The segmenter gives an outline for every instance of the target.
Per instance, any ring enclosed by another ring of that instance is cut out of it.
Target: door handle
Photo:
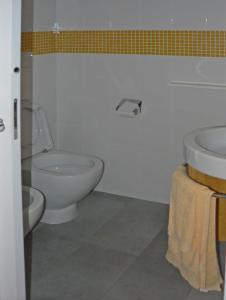
[[[18,137],[18,110],[17,112],[18,108],[18,100],[16,97],[14,100],[14,139],[16,140]]]
[[[0,132],[3,132],[5,129],[4,121],[1,119],[0,120]]]

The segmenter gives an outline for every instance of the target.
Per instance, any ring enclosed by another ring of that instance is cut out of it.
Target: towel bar
[[[212,196],[212,197],[217,198],[222,198],[226,200],[226,194],[222,193],[214,193]]]

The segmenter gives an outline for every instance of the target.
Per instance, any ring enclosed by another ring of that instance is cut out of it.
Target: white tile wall
[[[33,102],[38,102],[42,106],[46,113],[53,138],[56,144],[56,130],[57,126],[56,122],[57,116],[57,111],[56,88],[56,55],[46,55],[44,56],[34,56],[33,59]]]
[[[218,0],[214,1],[210,0],[155,0],[151,1],[147,0],[96,0],[56,0],[56,10],[57,20],[64,29],[72,29],[76,28],[85,29],[95,28],[118,29],[138,28],[145,29],[171,29],[172,27],[178,29],[203,29],[207,28],[214,29],[225,29],[226,22],[225,19],[226,4],[224,0]]]
[[[21,98],[24,99],[31,99],[32,97],[32,91],[33,83],[32,79],[33,69],[33,62],[32,58],[29,53],[22,53],[21,56]],[[22,31],[32,31],[33,29],[33,0],[22,0],[22,17],[21,15],[22,22],[21,26]]]
[[[56,16],[56,0],[33,0],[34,2],[34,30],[37,31],[47,31],[52,30],[52,28],[55,22]]]
[[[33,6],[33,0],[22,0],[22,8],[21,25],[22,25],[21,30],[24,31],[32,31],[33,29],[33,11],[34,7]]]
[[[57,122],[56,124],[57,116],[57,109],[56,86],[56,55],[54,54],[49,55],[33,56],[33,91],[32,100],[41,104],[45,111],[47,116],[50,128],[55,143],[56,145],[57,133]],[[51,31],[55,22],[56,18],[56,0],[34,0],[34,16],[33,25],[34,31]]]
[[[180,58],[174,57],[111,55],[73,55],[42,56],[35,58],[34,83],[34,98],[43,103],[53,128],[57,124],[57,146],[67,150],[100,156],[105,162],[106,167],[104,177],[98,187],[99,190],[156,201],[169,202],[170,175],[177,164],[183,162],[182,149],[182,139],[185,133],[195,128],[226,123],[226,90],[180,87],[169,87],[170,80],[204,81],[222,83],[226,82],[225,59]],[[226,27],[226,5],[224,0],[188,0],[114,0],[56,0],[56,18],[55,19],[63,29],[126,29],[130,28],[165,29],[221,29]],[[121,117],[115,114],[114,109],[119,100],[126,97],[142,99],[144,105],[143,114],[140,119],[130,119]],[[35,8],[37,29],[51,27],[54,16],[54,1],[37,1]],[[40,21],[41,16],[46,18],[51,15],[50,20]]]
[[[218,0],[214,1],[210,0],[171,0],[174,8],[172,18],[174,19],[174,23],[175,29],[200,29],[225,30],[226,20],[225,21],[226,2],[223,0]]]
[[[33,83],[32,79],[33,73],[33,60],[31,56],[27,53],[22,53],[21,56],[21,71],[22,69],[21,76],[21,98],[24,99],[31,99],[32,97],[32,89]]]

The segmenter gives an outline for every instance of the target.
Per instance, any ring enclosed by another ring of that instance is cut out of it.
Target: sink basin
[[[27,186],[23,186],[22,189],[23,212],[24,237],[26,235],[36,226],[40,219],[44,210],[44,197],[41,192],[33,188]]]
[[[184,157],[187,163],[194,168],[208,175],[216,177],[222,179],[226,179],[226,126],[222,126],[220,127],[213,127],[198,129],[191,132],[185,135],[183,143],[184,147]]]

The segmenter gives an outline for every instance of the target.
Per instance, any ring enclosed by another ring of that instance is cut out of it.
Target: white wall
[[[53,54],[49,55],[33,56],[33,101],[39,103],[43,108],[47,116],[48,121],[53,139],[56,145],[57,129],[57,125],[56,121],[57,117],[57,111],[56,88],[56,55]]]
[[[56,122],[57,116],[56,84],[56,57],[55,53],[50,55],[43,55],[33,56],[33,93],[32,98],[34,102],[40,103],[46,112],[52,135],[56,144],[57,130],[57,126]],[[54,25],[56,17],[56,0],[34,0],[34,6],[33,29],[35,31],[51,31]]]
[[[168,203],[169,199],[170,175],[177,164],[183,162],[182,149],[182,139],[185,133],[195,128],[226,123],[226,90],[221,90],[204,88],[176,87],[169,86],[170,81],[177,80],[202,81],[224,83],[226,79],[226,70],[225,59],[194,58],[157,56],[70,54],[59,54],[53,57],[49,56],[34,57],[39,67],[35,66],[34,87],[34,97],[45,105],[52,123],[55,121],[56,108],[55,97],[57,98],[57,148],[100,156],[105,162],[106,167],[104,176],[97,190]],[[106,0],[56,0],[56,20],[63,30],[74,29],[224,29],[226,25],[226,5],[225,0],[189,0],[120,0],[116,1]],[[133,98],[140,98],[143,102],[143,116],[139,119],[130,119],[121,117],[115,114],[114,108],[121,99],[126,97]],[[35,12],[42,11],[44,5],[49,5],[55,1],[34,1],[42,5],[41,11],[35,8]],[[45,28],[49,28],[53,21],[47,23]],[[50,76],[56,72],[56,81]],[[48,15],[54,11],[48,7]],[[41,12],[38,19],[42,17]]]
[[[138,0],[66,0],[56,0],[57,10],[57,20],[64,29],[105,29],[156,29],[162,29],[174,27],[178,29],[201,29],[206,25],[206,17],[207,19],[207,27],[214,29],[225,29],[225,18],[226,4],[224,0],[218,0],[214,1],[210,0]]]
[[[32,78],[33,70],[33,61],[30,53],[22,53],[21,56],[21,98],[24,99],[31,99],[32,97],[32,92],[33,82]],[[22,20],[21,28],[22,32],[26,32],[33,31],[33,0],[22,0],[22,9],[21,22]]]

